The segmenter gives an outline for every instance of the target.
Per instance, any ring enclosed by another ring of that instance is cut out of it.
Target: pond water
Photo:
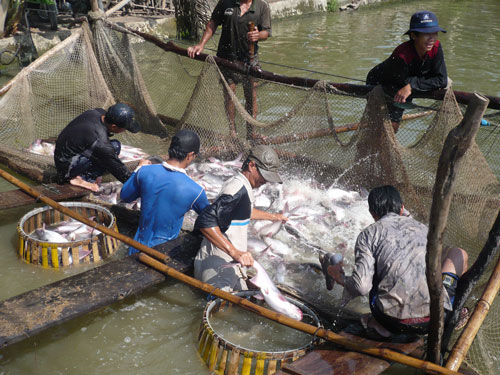
[[[407,39],[402,34],[407,30],[410,15],[417,10],[430,9],[438,15],[440,25],[449,32],[439,37],[443,44],[449,75],[453,80],[455,89],[461,91],[475,91],[500,97],[500,72],[497,65],[500,60],[500,27],[497,20],[500,15],[500,2],[496,0],[469,1],[461,0],[431,0],[398,2],[362,8],[355,12],[306,15],[273,22],[273,37],[261,45],[261,58],[264,69],[284,74],[326,79],[336,82],[363,80],[371,67],[388,56],[396,46]],[[197,335],[206,300],[204,295],[178,282],[168,281],[140,295],[130,297],[119,303],[50,329],[0,351],[0,374],[50,373],[55,374],[113,374],[118,373],[149,374],[209,374],[208,370],[197,354]],[[34,288],[61,279],[81,270],[61,271],[47,270],[22,263],[16,255],[16,224],[22,216],[34,206],[3,211],[0,216],[0,237],[4,240],[0,252],[2,257],[0,298],[5,299]],[[345,78],[314,74],[268,63],[285,65],[349,77]],[[9,184],[0,180],[0,190],[5,191],[14,188]],[[413,370],[398,368],[391,373],[412,374]],[[126,250],[121,249],[117,257]],[[213,48],[212,42],[206,47]]]

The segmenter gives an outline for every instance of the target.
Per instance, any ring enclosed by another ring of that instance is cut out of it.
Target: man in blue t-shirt
[[[120,194],[122,201],[129,202],[141,197],[141,212],[139,226],[134,239],[147,246],[151,247],[168,241],[177,238],[181,229],[185,213],[192,209],[199,213],[210,204],[202,187],[192,180],[186,173],[185,169],[196,158],[200,148],[200,140],[197,134],[189,130],[180,130],[173,136],[169,150],[169,160],[161,164],[143,165],[135,171],[124,184]],[[129,247],[129,255],[137,253],[137,249]]]

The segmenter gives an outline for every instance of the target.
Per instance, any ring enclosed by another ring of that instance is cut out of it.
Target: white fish
[[[45,227],[45,223],[43,223],[42,228],[35,229],[35,233],[39,240],[54,243],[64,243],[68,242],[68,240],[60,234],[54,231],[48,230]]]
[[[288,255],[292,253],[292,249],[286,244],[280,240],[269,237],[267,237],[263,238],[264,241],[270,248],[275,254],[284,255]]]
[[[55,145],[51,143],[45,142],[44,143],[41,139],[37,139],[29,146],[28,151],[32,153],[49,156],[53,156],[54,155]]]
[[[337,188],[330,187],[326,192],[326,196],[327,195],[329,200],[338,201],[346,203],[352,203],[360,198],[360,197],[359,193],[352,191],[348,191]]]
[[[138,160],[143,159],[148,157],[149,155],[139,148],[122,144],[120,153],[118,157],[124,162]]]
[[[257,238],[253,237],[248,237],[247,242],[247,249],[253,252],[255,252],[259,253],[265,250],[269,247],[265,242]]]
[[[272,203],[271,199],[267,196],[263,194],[261,194],[255,196],[254,206],[257,207],[268,208],[270,207]]]
[[[83,224],[78,221],[74,220],[67,220],[69,221],[64,221],[48,226],[46,226],[46,230],[49,230],[54,231],[60,234],[69,233],[73,231],[82,225]]]
[[[265,225],[258,231],[259,235],[261,238],[268,237],[272,237],[278,233],[281,228],[283,222],[279,221],[273,221],[270,223]]]
[[[256,269],[257,273],[250,281],[259,288],[267,304],[274,310],[296,320],[302,320],[303,314],[301,310],[296,306],[288,301],[279,291],[270,278],[262,266],[255,260],[253,267]]]

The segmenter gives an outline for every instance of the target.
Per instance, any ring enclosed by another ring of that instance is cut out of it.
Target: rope
[[[15,52],[11,51],[12,50],[6,49],[0,50],[0,63],[3,65],[10,65],[17,57],[18,59],[18,54],[21,48],[21,44],[19,43]],[[11,60],[7,62],[2,59],[2,56],[5,54],[10,54],[12,55],[12,59]]]

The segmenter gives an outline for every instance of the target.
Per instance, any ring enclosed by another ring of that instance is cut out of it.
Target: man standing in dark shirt
[[[188,54],[191,58],[203,51],[204,47],[215,32],[218,26],[222,24],[222,32],[218,47],[217,56],[232,61],[238,61],[258,67],[258,41],[265,41],[271,34],[271,17],[269,5],[265,0],[220,0],[213,12],[200,43],[188,48]],[[257,113],[257,103],[255,91],[255,84],[247,77],[222,68],[221,70],[232,91],[236,91],[236,84],[243,83],[247,111],[255,118]],[[225,98],[229,118],[234,129],[235,108],[226,93]],[[249,31],[248,25],[251,21],[255,25],[253,30]],[[254,43],[254,55],[250,56],[250,47]]]
[[[393,98],[394,103],[410,103],[412,99],[411,94],[415,91],[430,91],[447,87],[448,79],[443,50],[437,36],[439,31],[446,33],[438,24],[436,15],[429,11],[421,11],[414,14],[411,18],[409,30],[405,34],[410,34],[410,40],[398,46],[389,58],[376,66],[369,72],[366,81],[367,85],[376,85],[381,84],[384,88],[385,92]],[[388,102],[388,109],[395,131],[397,131],[404,111],[400,106]]]
[[[114,140],[109,140],[110,135],[122,133],[126,130],[136,134],[140,129],[140,125],[135,121],[133,108],[123,103],[117,103],[106,110],[99,108],[86,111],[74,119],[62,130],[56,142],[54,158],[58,176],[58,184],[69,182],[73,185],[83,187],[93,191],[98,191],[99,187],[95,180],[106,172],[110,173],[121,182],[125,182],[131,175],[127,168],[118,157],[121,147],[120,141]]]

